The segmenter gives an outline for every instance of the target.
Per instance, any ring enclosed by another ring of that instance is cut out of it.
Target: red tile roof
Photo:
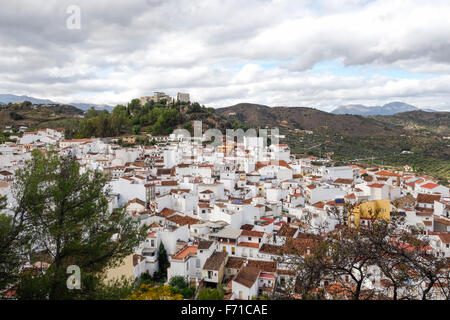
[[[394,173],[384,170],[378,172],[376,172],[375,175],[388,176],[402,176],[399,174]]]
[[[238,245],[238,246],[243,247],[259,248],[259,244],[258,243],[244,242],[240,242]]]
[[[385,184],[377,183],[373,183],[375,184],[368,185],[369,187],[374,188],[381,188],[385,186]]]
[[[439,186],[439,184],[431,183],[427,183],[423,185],[420,186],[423,188],[429,189],[433,189]]]
[[[264,232],[248,230],[244,229],[241,234],[241,236],[257,237],[262,238],[264,236]]]
[[[189,255],[195,255],[197,252],[197,246],[187,246],[178,251],[173,257],[172,255],[172,259],[181,260],[188,256]]]

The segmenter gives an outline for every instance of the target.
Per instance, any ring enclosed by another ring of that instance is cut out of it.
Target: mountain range
[[[263,105],[246,103],[241,103],[229,107],[221,108],[215,110],[216,113],[229,119],[236,118],[250,127],[265,127],[263,126],[284,128],[292,130],[311,130],[324,129],[329,130],[343,134],[367,136],[368,135],[392,135],[403,134],[410,130],[418,130],[422,129],[441,134],[450,134],[450,112],[426,112],[422,110],[417,110],[398,113],[394,115],[374,116],[366,116],[347,114],[336,114],[324,112],[317,109],[300,107],[271,107]]]
[[[20,96],[11,94],[0,94],[0,104],[16,103],[17,102],[29,101],[33,104],[59,104],[70,105],[75,107],[81,110],[88,110],[92,107],[98,110],[106,110],[110,112],[112,111],[114,107],[104,104],[100,104],[78,103],[75,102],[71,103],[63,103],[55,102],[51,100],[47,99],[36,98],[24,95]]]
[[[331,113],[336,114],[343,114],[362,115],[366,116],[387,115],[391,115],[404,112],[423,110],[421,111],[435,112],[434,110],[428,109],[420,109],[412,105],[406,103],[400,102],[391,102],[381,106],[367,106],[360,104],[356,104],[341,106],[331,111]]]

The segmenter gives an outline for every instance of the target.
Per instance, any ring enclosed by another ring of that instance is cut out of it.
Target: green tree
[[[139,134],[141,127],[140,125],[136,125],[132,127],[132,133],[137,135],[138,134]]]
[[[139,113],[141,111],[142,107],[139,99],[134,99],[129,103],[128,107],[131,115],[132,113],[133,115]]]
[[[138,227],[138,223],[127,216],[123,208],[110,212],[108,205],[108,192],[105,177],[101,172],[88,170],[81,174],[78,162],[72,158],[59,156],[56,152],[50,151],[46,157],[37,151],[33,151],[31,160],[27,161],[23,169],[16,171],[16,181],[13,188],[18,206],[16,212],[26,212],[25,235],[29,238],[32,245],[29,252],[31,257],[43,251],[48,257],[50,266],[46,273],[22,279],[19,285],[19,293],[26,298],[27,287],[34,288],[33,283],[40,283],[43,295],[38,298],[61,299],[90,298],[101,286],[105,270],[118,265],[145,237],[146,229]],[[81,271],[81,290],[68,290],[66,282],[68,276],[66,272],[69,265],[77,265]]]
[[[188,114],[191,113],[199,113],[204,111],[198,102],[194,102],[194,103],[190,105],[187,112]]]
[[[10,117],[14,120],[23,120],[24,118],[24,117],[16,112],[12,111],[11,113],[10,111]]]
[[[219,285],[219,287],[215,289],[213,288],[207,288],[200,290],[199,294],[198,295],[197,300],[223,300],[224,296],[224,292],[222,288]]]
[[[185,280],[183,276],[175,276],[171,278],[170,283],[169,281],[170,286],[175,287],[181,290],[187,287],[188,287],[188,283]]]
[[[93,107],[90,108],[90,109],[86,111],[86,118],[93,118],[98,116],[101,112],[97,110]]]
[[[158,263],[159,271],[154,274],[153,279],[153,280],[158,281],[164,281],[167,277],[167,269],[170,265],[170,264],[166,250],[163,244],[164,243],[161,243],[159,248],[158,257]]]
[[[174,276],[176,277],[172,277],[169,283],[172,289],[172,292],[176,294],[177,293],[178,293],[182,294],[185,299],[187,299],[192,298],[195,292],[195,288],[193,287],[189,287],[189,285],[184,278],[185,277],[179,276]]]
[[[21,259],[21,254],[20,249],[27,241],[23,234],[25,219],[25,210],[18,210],[12,214],[7,214],[2,212],[6,207],[6,198],[1,196],[0,197],[0,291],[4,290],[10,285],[15,283],[18,279],[18,272]]]

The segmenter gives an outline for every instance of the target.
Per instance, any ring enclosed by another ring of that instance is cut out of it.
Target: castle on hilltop
[[[176,98],[173,98],[163,92],[154,92],[154,96],[144,96],[139,98],[140,101],[142,105],[143,105],[148,102],[152,101],[156,103],[160,103],[160,102],[165,100],[166,104],[170,103],[179,102],[183,102],[187,103],[190,102],[190,97],[189,93],[182,93],[178,92]]]

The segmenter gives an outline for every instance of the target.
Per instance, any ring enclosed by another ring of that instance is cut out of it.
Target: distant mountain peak
[[[362,115],[366,116],[373,115],[392,115],[397,113],[420,110],[418,108],[409,104],[402,102],[396,101],[394,102],[387,103],[382,106],[367,106],[360,104],[353,104],[349,105],[341,106],[337,108],[332,111],[333,114],[343,114]]]
[[[53,100],[36,98],[24,95],[18,96],[20,95],[6,94],[0,94],[0,104],[16,103],[17,102],[29,101],[33,104],[61,104],[70,105],[82,110],[85,111],[93,107],[98,110],[106,110],[110,112],[113,110],[113,107],[105,104],[101,104],[81,103],[62,103],[51,101]]]

